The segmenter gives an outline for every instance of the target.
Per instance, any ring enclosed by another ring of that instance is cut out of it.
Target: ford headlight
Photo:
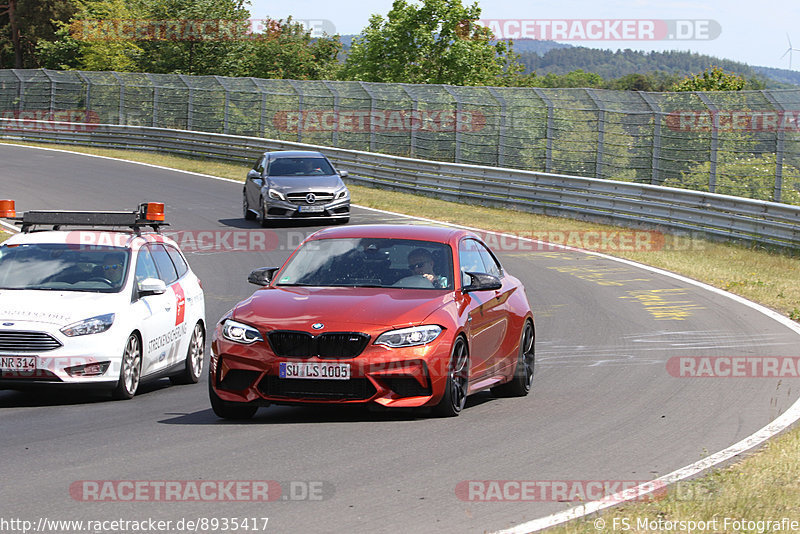
[[[99,333],[104,332],[110,328],[115,318],[115,314],[110,313],[83,320],[63,327],[60,331],[67,336],[72,337]]]
[[[242,344],[251,344],[259,341],[263,341],[263,338],[256,328],[229,319],[224,322],[222,333],[225,339]]]
[[[436,339],[443,330],[443,328],[437,325],[426,325],[420,326],[393,330],[383,333],[376,339],[375,344],[395,348],[422,345],[429,343]]]

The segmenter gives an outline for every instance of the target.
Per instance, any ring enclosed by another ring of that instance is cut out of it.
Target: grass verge
[[[600,517],[604,524],[601,528],[594,517],[554,528],[551,532],[568,533],[629,531],[634,532],[764,532],[782,530],[757,521],[800,521],[800,429],[795,428],[770,442],[743,461],[725,468],[717,469],[697,479],[679,484],[657,500],[627,504],[604,512]],[[664,245],[649,250],[605,249],[600,251],[669,270],[726,290],[767,306],[800,322],[800,258],[796,255],[693,238],[687,241],[664,236]],[[573,235],[579,246],[588,232],[619,232],[625,230],[615,227],[499,209],[450,203],[433,198],[355,186],[351,186],[353,202],[360,205],[512,234],[556,236],[571,244],[568,237]],[[74,151],[131,160],[239,180],[244,180],[247,166],[197,160],[154,153],[69,146],[64,148]],[[688,521],[705,522],[704,529]],[[29,144],[51,148],[54,145]]]

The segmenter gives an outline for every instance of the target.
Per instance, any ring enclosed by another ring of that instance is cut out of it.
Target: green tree
[[[143,52],[138,62],[140,71],[155,73],[174,73],[204,75],[223,75],[234,76],[242,72],[242,63],[250,48],[250,41],[256,37],[253,33],[248,32],[250,13],[244,6],[248,0],[133,0],[142,19],[156,21],[178,21],[181,25],[176,38],[148,39],[137,42]],[[203,22],[212,22],[211,26],[205,26]]]
[[[0,68],[12,67],[17,68],[34,68],[40,66],[40,57],[36,52],[38,43],[56,39],[56,32],[59,26],[59,21],[67,21],[75,11],[74,1],[69,0],[0,0]]]
[[[44,68],[67,70],[71,69],[97,71],[106,70],[124,72],[138,70],[142,49],[133,41],[122,39],[99,24],[98,21],[125,21],[137,18],[139,14],[126,0],[76,0],[76,13],[69,22],[59,22],[54,41],[40,41],[36,51],[41,60],[41,64]]]
[[[746,83],[745,79],[737,74],[728,74],[721,67],[713,66],[700,74],[692,74],[673,86],[672,90],[677,92],[688,91],[739,91],[744,89]]]
[[[380,15],[372,15],[368,25],[354,41],[341,74],[344,79],[381,82],[465,85],[496,85],[498,76],[516,73],[520,68],[509,45],[503,41],[491,44],[491,31],[477,24],[481,11],[477,3],[464,7],[460,0],[424,0],[420,6],[410,4],[404,0],[395,0],[386,20]]]
[[[259,37],[251,43],[248,52],[244,58],[238,75],[277,79],[335,79],[340,65],[338,57],[342,47],[337,35],[312,38],[310,31],[297,22],[293,22],[290,16],[286,21],[264,20],[264,30]]]
[[[327,36],[314,39],[302,25],[291,20],[283,21],[263,20],[257,27],[244,7],[246,0],[75,0],[76,12],[69,22],[60,22],[53,41],[39,41],[38,53],[44,67],[55,69],[105,70],[124,72],[140,72],[275,78],[310,79],[335,78],[341,46],[337,37]]]

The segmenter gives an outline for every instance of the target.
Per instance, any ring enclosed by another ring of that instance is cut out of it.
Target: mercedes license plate
[[[303,213],[314,213],[323,212],[324,210],[324,206],[308,205],[310,206],[299,206],[299,211]]]

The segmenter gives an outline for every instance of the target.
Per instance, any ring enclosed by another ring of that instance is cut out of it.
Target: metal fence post
[[[592,101],[597,109],[598,117],[598,135],[596,155],[595,178],[604,178],[603,173],[604,134],[605,132],[605,110],[602,106],[602,102],[597,98],[592,89],[585,87],[585,91]]]
[[[718,109],[703,92],[694,91],[693,93],[705,104],[712,115],[712,133],[710,151],[710,163],[709,186],[709,192],[716,193],[718,153],[719,138]]]
[[[636,91],[652,111],[653,123],[653,132],[651,170],[651,184],[656,185],[660,185],[659,168],[660,159],[661,137],[662,117],[663,113],[658,105],[652,97],[652,96],[642,91]]]
[[[304,96],[301,90],[297,86],[297,82],[294,80],[287,80],[292,87],[295,92],[298,99],[298,115],[301,119],[298,121],[297,132],[297,142],[300,143],[302,142],[302,128],[304,123],[303,118]]]
[[[370,115],[369,119],[370,131],[370,151],[375,152],[375,134],[374,123],[373,118],[375,110],[375,97],[374,95],[367,86],[365,82],[359,80],[358,84],[359,83],[363,90],[367,93],[370,98]]]
[[[91,110],[91,82],[85,75],[82,71],[75,71],[76,73],[81,79],[85,85],[85,89],[84,106],[87,111]]]
[[[259,137],[266,137],[266,124],[267,120],[266,116],[267,98],[267,94],[261,84],[257,83],[255,78],[250,78],[251,80],[258,89],[261,96],[260,103],[259,135]]]
[[[214,78],[219,85],[223,88],[225,96],[224,101],[223,133],[227,134],[229,130],[229,113],[230,99],[229,90],[227,86],[221,81],[221,77],[215,74]]]
[[[178,77],[188,90],[187,109],[187,130],[193,130],[193,117],[194,95],[194,89],[192,85],[187,82],[184,74],[178,74]]]
[[[785,131],[779,120],[776,129],[776,161],[775,180],[773,198],[773,202],[781,202],[782,195],[783,179],[782,173],[783,169],[783,159],[785,148]],[[765,90],[760,91],[775,109],[783,116],[786,110],[783,106],[772,94]]]
[[[458,94],[446,85],[441,85],[455,101],[456,105],[456,110],[455,129],[454,136],[455,144],[454,163],[462,163],[461,150],[461,127],[462,103]]]
[[[145,75],[148,80],[153,86],[152,118],[151,124],[153,128],[157,127],[159,100],[159,87],[153,79],[151,74],[145,72]]]
[[[412,119],[410,122],[411,125],[409,135],[409,153],[410,157],[415,157],[416,153],[416,130],[413,126],[414,123],[413,118],[414,115],[419,113],[418,99],[412,91],[405,84],[401,84],[400,86],[410,99],[412,103],[411,110],[412,108]],[[420,119],[420,128],[422,125]]]
[[[53,78],[50,74],[47,69],[42,69],[43,74],[47,77],[50,84],[50,93],[49,112],[52,113],[56,111],[56,87],[55,82]]]
[[[545,172],[552,172],[552,157],[554,121],[554,106],[543,90],[539,88],[533,88],[533,90],[541,100],[545,103],[547,110],[546,142],[545,163]]]
[[[24,81],[22,77],[17,73],[17,69],[11,69],[11,71],[17,79],[18,81],[17,87],[18,91],[18,96],[17,100],[18,106],[18,111],[20,112],[24,110]]]
[[[118,124],[125,124],[125,86],[124,82],[117,72],[113,71],[111,73],[115,78],[119,85],[119,113]]]
[[[340,97],[338,91],[333,85],[330,81],[323,81],[324,84],[333,96],[333,107],[336,127],[332,130],[331,138],[332,146],[339,147],[338,135],[339,131],[339,113]]]
[[[500,105],[500,122],[498,128],[498,138],[497,161],[497,166],[503,166],[505,161],[505,156],[506,130],[507,104],[505,99],[496,88],[492,87],[486,87],[490,93],[497,101]]]

